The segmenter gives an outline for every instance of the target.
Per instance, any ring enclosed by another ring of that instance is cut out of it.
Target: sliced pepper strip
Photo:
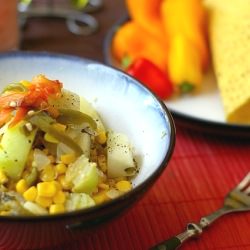
[[[24,178],[29,187],[33,185],[35,182],[38,176],[38,172],[36,167],[32,167],[30,173],[26,176]]]
[[[3,108],[0,112],[0,127],[4,124],[8,122],[11,118],[11,113],[13,110],[13,108]]]
[[[42,110],[46,109],[53,117],[57,117],[59,113],[56,108],[50,106],[47,99],[52,98],[56,99],[61,96],[61,92],[62,84],[57,80],[50,80],[42,75],[38,75],[32,80],[32,84],[26,84],[25,86],[21,83],[13,83],[8,85],[3,91],[0,95],[0,124],[1,126],[8,121],[11,117],[11,111],[16,109],[16,113],[13,113],[14,118],[10,125],[11,126],[16,124],[24,118],[29,109],[38,109]]]
[[[28,111],[29,110],[25,107],[21,107],[21,106],[16,109],[16,114],[10,124],[10,127],[16,125],[19,121],[23,120],[26,115]]]
[[[20,106],[23,101],[26,94],[27,93],[21,92],[7,92],[0,96],[0,107],[3,108],[9,108],[11,103],[15,103],[15,106]]]
[[[90,116],[86,114],[76,110],[70,109],[59,109],[59,113],[60,113],[59,117],[57,119],[58,122],[62,123],[67,125],[72,124],[80,125],[84,123],[88,123],[93,129],[96,129],[97,125],[93,118]]]
[[[32,123],[32,124],[36,126],[41,130],[46,133],[48,133],[58,140],[72,149],[76,155],[77,156],[79,156],[83,154],[83,152],[79,145],[72,139],[68,136],[66,135],[62,132],[56,129],[51,125],[56,122],[55,121],[55,120],[50,117],[43,112],[41,112],[28,118],[28,121]]]
[[[133,62],[129,67],[127,70],[127,73],[143,83],[146,86],[153,91],[156,95],[162,99],[166,99],[170,97],[173,93],[173,86],[171,81],[167,73],[163,71],[159,68],[154,63],[150,61],[145,58],[139,58]]]
[[[8,85],[3,89],[2,93],[4,93],[8,91],[24,92],[28,90],[27,89],[23,84],[19,83],[12,83]]]

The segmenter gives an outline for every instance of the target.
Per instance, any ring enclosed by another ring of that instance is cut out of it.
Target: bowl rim
[[[5,216],[0,216],[0,222],[30,222],[35,223],[40,222],[55,221],[68,218],[68,219],[72,219],[86,215],[86,216],[91,214],[98,213],[99,210],[103,210],[108,209],[116,204],[133,196],[137,197],[136,196],[143,193],[152,186],[152,185],[158,178],[166,168],[174,150],[176,138],[176,130],[173,118],[170,112],[164,103],[150,90],[141,83],[135,79],[124,72],[114,67],[98,61],[87,58],[77,56],[58,53],[42,51],[41,52],[27,51],[12,51],[0,53],[0,61],[5,59],[21,57],[23,58],[38,57],[43,58],[47,57],[69,60],[77,61],[80,63],[92,63],[100,65],[103,67],[109,68],[120,73],[124,75],[130,79],[136,84],[147,91],[151,95],[155,98],[156,102],[158,102],[162,111],[165,115],[165,119],[169,125],[169,144],[168,149],[158,168],[144,181],[140,184],[135,187],[130,191],[114,199],[92,207],[78,210],[70,212],[66,212],[61,214],[51,215],[38,215],[21,216],[17,215]]]

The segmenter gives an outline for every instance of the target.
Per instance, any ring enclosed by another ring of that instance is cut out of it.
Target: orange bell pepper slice
[[[126,0],[126,4],[130,17],[137,23],[147,31],[147,32],[161,40],[163,37],[164,30],[163,25],[161,19],[161,13],[160,6],[163,0]]]
[[[167,61],[168,47],[165,41],[162,42],[152,36],[144,29],[140,26],[134,21],[129,21],[121,26],[117,31],[114,36],[112,43],[112,52],[116,59],[120,62],[123,58],[127,56],[133,61],[138,58],[142,57],[147,59],[151,61],[158,66],[161,70],[166,71],[167,67]]]

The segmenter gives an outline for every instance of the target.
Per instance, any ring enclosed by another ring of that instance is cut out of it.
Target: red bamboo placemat
[[[181,232],[185,227],[188,222],[199,221],[200,217],[209,213],[219,208],[222,204],[224,195],[240,181],[250,169],[249,159],[250,153],[250,142],[236,138],[225,138],[201,133],[177,127],[176,147],[171,162],[153,188],[130,210],[126,214],[107,225],[88,237],[84,236],[79,240],[60,246],[55,249],[95,249],[99,250],[112,249],[126,250],[131,249],[146,249],[160,241]],[[186,250],[205,250],[209,249],[224,250],[245,250],[250,249],[250,212],[232,215],[228,215],[219,220],[213,225],[197,240],[190,241],[181,249]]]

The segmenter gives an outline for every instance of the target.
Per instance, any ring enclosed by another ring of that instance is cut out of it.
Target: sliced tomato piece
[[[13,108],[5,108],[1,110],[0,113],[0,127],[4,124],[8,122],[11,118],[11,113],[13,110]]]
[[[20,121],[23,120],[29,109],[34,109],[47,110],[54,117],[58,116],[59,114],[57,109],[50,106],[48,102],[49,99],[55,99],[61,96],[62,83],[57,80],[50,80],[46,78],[46,77],[42,75],[38,75],[31,81],[33,82],[25,87],[24,91],[19,91],[18,89],[14,89],[8,90],[1,94],[0,99],[0,125],[2,125],[11,118],[11,111],[16,110],[16,112],[10,126],[14,126],[16,124]]]
[[[13,107],[14,106],[18,106],[21,105],[26,94],[27,93],[21,92],[8,92],[0,96],[0,107],[3,108],[7,108],[11,107],[11,104],[14,103]]]
[[[19,107],[16,109],[16,113],[13,120],[11,121],[10,126],[11,127],[15,125],[22,120],[23,120],[26,115],[28,111],[29,110],[25,107]]]

